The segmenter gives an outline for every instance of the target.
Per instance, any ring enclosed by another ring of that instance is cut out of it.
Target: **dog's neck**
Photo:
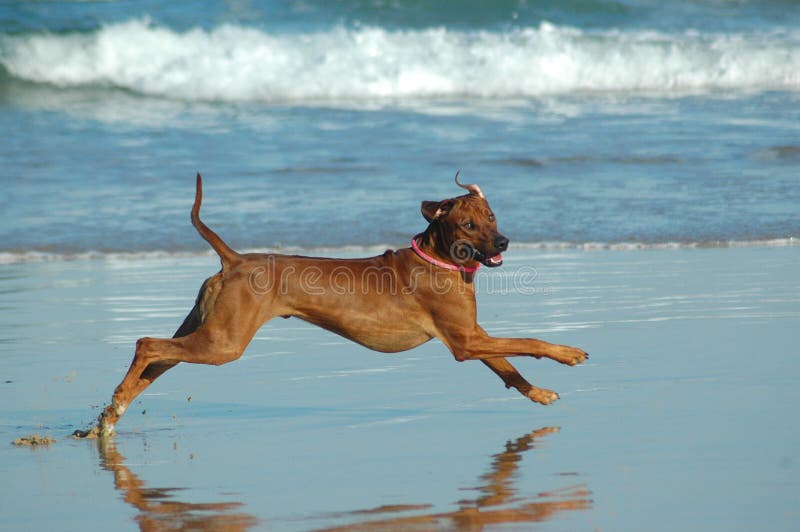
[[[456,264],[450,252],[450,246],[440,234],[441,229],[437,224],[431,223],[424,232],[415,236],[412,240],[412,247],[415,253],[425,261],[442,268],[467,274],[474,274],[480,267],[480,263],[472,259]]]

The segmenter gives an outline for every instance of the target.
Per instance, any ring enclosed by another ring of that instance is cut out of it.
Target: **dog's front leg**
[[[559,398],[558,394],[551,390],[537,387],[531,384],[523,377],[519,373],[506,359],[500,358],[483,359],[482,362],[500,377],[508,388],[515,388],[519,393],[535,402],[546,405],[551,403]]]
[[[533,356],[537,358],[546,357],[568,365],[573,365],[584,362],[588,356],[585,352],[577,348],[554,344],[534,339],[512,339],[491,337],[477,324],[471,327],[455,327],[451,321],[448,327],[440,329],[440,338],[447,346],[458,361],[473,360],[480,360],[496,373],[504,382],[506,386],[515,388],[523,395],[540,404],[549,404],[560,398],[556,392],[534,386],[527,382],[505,358],[507,356]]]
[[[484,360],[510,356],[532,356],[536,358],[546,357],[564,364],[573,366],[584,362],[588,357],[587,353],[578,348],[551,343],[536,339],[510,338],[499,338],[490,336],[478,324],[467,330],[446,330],[440,336],[458,361],[471,360]]]
[[[510,338],[499,338],[487,336],[473,341],[467,357],[481,359],[505,354],[519,356],[529,355],[538,358],[549,358],[560,363],[572,366],[583,363],[588,358],[588,354],[579,348],[551,343],[536,339]]]

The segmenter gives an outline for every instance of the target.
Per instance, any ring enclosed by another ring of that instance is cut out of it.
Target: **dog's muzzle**
[[[493,242],[493,250],[490,252],[484,252],[473,247],[473,258],[488,267],[497,267],[503,264],[502,252],[507,250],[509,242],[508,238],[502,235],[497,235]]]

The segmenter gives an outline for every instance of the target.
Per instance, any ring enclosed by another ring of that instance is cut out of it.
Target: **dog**
[[[467,194],[439,201],[422,201],[421,212],[429,226],[413,238],[410,247],[363,259],[339,259],[271,254],[240,254],[231,248],[198,217],[202,199],[202,178],[198,172],[191,223],[219,256],[222,270],[204,281],[193,307],[172,339],[139,338],[131,365],[91,431],[76,431],[76,437],[110,435],[132,401],[163,373],[182,362],[219,365],[238,359],[261,326],[271,319],[295,317],[328,330],[375,351],[393,353],[411,349],[434,338],[440,339],[458,361],[480,360],[502,379],[507,388],[514,388],[533,401],[546,406],[559,398],[556,392],[531,385],[506,359],[520,356],[545,357],[570,366],[582,363],[589,357],[582,349],[533,339],[492,337],[478,324],[474,280],[480,265],[492,268],[500,266],[510,241],[498,231],[495,216],[478,184],[461,184],[456,173],[455,181]]]

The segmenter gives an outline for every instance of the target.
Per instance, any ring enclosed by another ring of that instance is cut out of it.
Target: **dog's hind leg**
[[[174,360],[148,364],[142,368],[142,360],[137,364],[136,355],[125,377],[115,391],[111,404],[104,409],[98,420],[98,427],[106,433],[113,431],[113,427],[130,403],[120,404],[118,393],[123,390],[126,383],[131,388],[130,393],[134,398],[165,372],[180,363]],[[194,332],[203,323],[199,305],[204,290],[201,290],[197,303],[190,312],[172,338],[184,337]],[[84,434],[81,430],[75,434]]]
[[[176,334],[190,333],[170,339],[142,338],[137,341],[135,355],[126,376],[115,391],[111,405],[105,409],[99,421],[99,430],[106,435],[112,432],[116,423],[134,399],[158,377],[172,367],[181,362],[212,365],[221,365],[239,358],[259,328],[274,315],[269,312],[242,312],[243,308],[257,308],[258,301],[244,285],[234,283],[219,291],[218,297],[212,297],[214,283],[207,282],[207,288],[196,307],[199,318],[189,318]]]
[[[137,341],[135,356],[125,377],[115,390],[111,404],[102,413],[99,420],[99,430],[106,435],[112,433],[117,422],[135,398],[139,395],[157,378],[169,369],[181,362],[220,365],[235,360],[240,357],[247,343],[234,342],[222,336],[210,334],[207,328],[201,327],[188,335],[171,339],[142,338]]]
[[[202,362],[180,347],[181,343],[186,341],[198,331],[213,310],[221,288],[221,276],[218,274],[206,280],[199,292],[194,306],[174,335],[172,340],[160,340],[149,338],[144,338],[137,341],[135,355],[124,378],[115,390],[111,404],[104,409],[99,418],[97,427],[88,432],[76,431],[77,436],[95,435],[99,431],[105,434],[111,433],[118,420],[136,397],[165,372],[183,361]],[[196,339],[191,342],[194,349],[203,350],[197,348],[200,342]],[[208,358],[222,358],[217,356]]]

